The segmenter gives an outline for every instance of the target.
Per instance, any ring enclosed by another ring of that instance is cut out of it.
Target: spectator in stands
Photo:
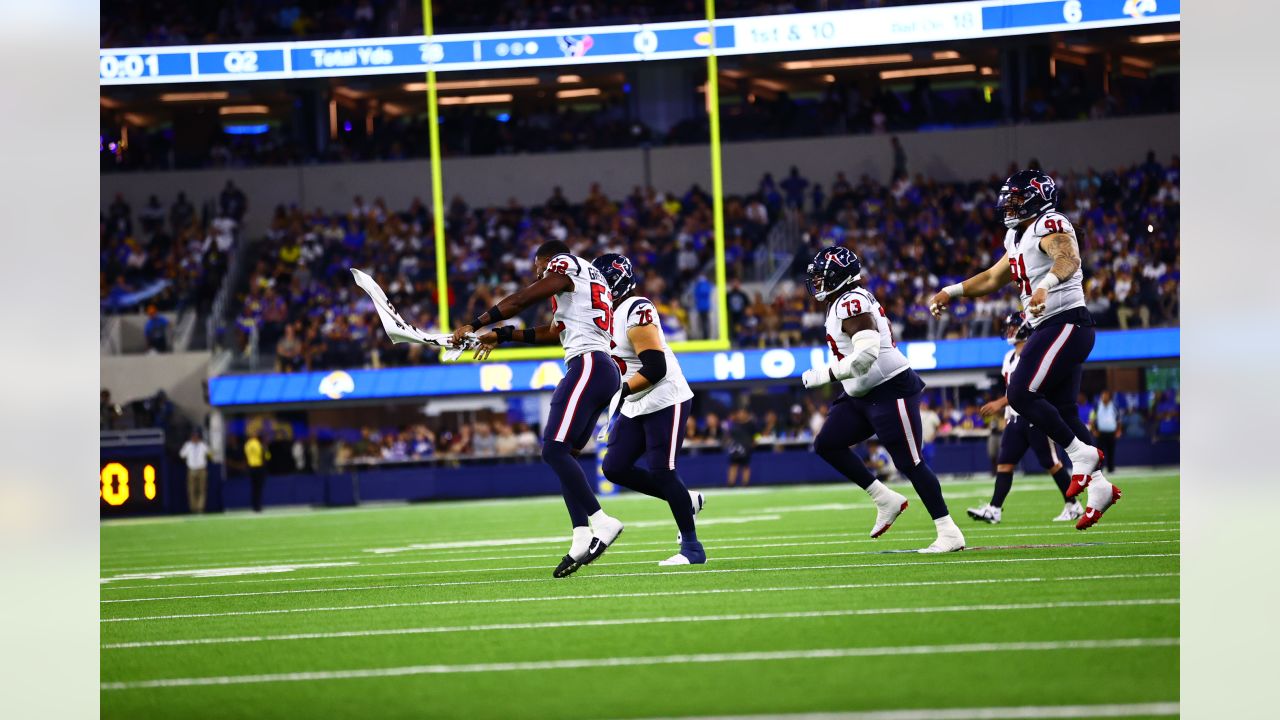
[[[415,427],[412,440],[409,444],[409,454],[414,459],[424,459],[432,457],[435,453],[435,448],[436,440],[434,435],[428,427],[420,424]]]
[[[1178,437],[1180,433],[1180,409],[1176,390],[1168,390],[1161,394],[1161,398],[1155,408],[1155,416],[1157,423],[1157,437],[1165,439]]]
[[[701,432],[701,439],[705,442],[723,445],[725,438],[725,430],[720,418],[716,413],[708,413],[705,420],[705,426]]]
[[[243,220],[244,215],[247,210],[248,201],[242,190],[236,186],[232,180],[228,179],[219,197],[219,205],[222,215],[229,217],[238,224]]]
[[[170,232],[174,235],[178,235],[190,227],[195,218],[195,209],[187,199],[185,193],[180,191],[169,211]]]
[[[742,291],[740,279],[734,278],[730,285],[726,300],[731,335],[736,338],[741,336],[743,332],[741,326],[750,304],[750,300],[746,293]]]
[[[867,467],[877,479],[887,482],[892,480],[895,474],[891,458],[886,449],[875,438],[866,442],[867,456]]]
[[[207,463],[210,456],[210,449],[203,439],[201,431],[197,428],[193,430],[191,436],[182,446],[179,453],[187,468],[187,492],[189,512],[197,514],[204,512],[206,503],[207,491]]]
[[[733,416],[727,432],[728,446],[728,467],[727,486],[734,486],[740,475],[742,487],[749,485],[751,474],[751,456],[756,444],[758,428],[749,410],[744,406],[739,408]]]
[[[712,337],[711,322],[714,287],[704,273],[699,273],[693,287],[694,303],[697,314],[701,339],[707,339]]]
[[[1119,411],[1110,391],[1103,390],[1092,416],[1091,429],[1097,439],[1097,445],[1104,453],[1107,473],[1115,473],[1116,440],[1120,435]]]
[[[148,319],[144,326],[144,335],[149,352],[164,353],[169,351],[169,322],[167,318],[159,314],[155,305],[148,305],[146,312]]]
[[[299,323],[293,323],[286,327],[284,336],[276,346],[276,354],[277,358],[276,367],[276,372],[296,372],[302,370],[305,366],[306,362],[303,352],[303,344],[298,335]]]
[[[936,451],[935,442],[942,424],[942,420],[937,411],[933,409],[932,404],[923,400],[920,405],[922,453],[923,460],[928,464],[932,464]]]
[[[471,455],[478,457],[493,457],[496,453],[497,439],[491,428],[490,424],[486,422],[479,422],[474,424],[471,448]]]
[[[516,455],[519,451],[519,441],[510,424],[501,420],[496,420],[494,424],[496,428],[495,449],[495,453],[499,456],[507,457]]]
[[[249,439],[245,442],[243,451],[249,475],[251,488],[251,504],[254,512],[261,512],[263,508],[263,496],[267,479],[266,462],[272,457],[269,451],[261,442],[258,431],[254,430],[249,432]]]
[[[112,401],[111,391],[104,388],[100,394],[100,430],[115,430],[122,415],[122,409]]]
[[[792,209],[803,210],[805,190],[809,185],[809,181],[801,176],[797,166],[792,166],[788,175],[780,184],[785,193],[787,206]]]
[[[537,436],[527,423],[521,422],[516,425],[517,446],[519,454],[528,455],[534,455],[538,453],[540,448]]]

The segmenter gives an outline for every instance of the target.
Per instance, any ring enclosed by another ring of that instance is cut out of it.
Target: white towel
[[[406,321],[398,314],[382,289],[372,277],[358,269],[351,268],[356,284],[368,294],[373,302],[385,331],[393,343],[415,343],[445,348],[446,352],[442,353],[442,360],[456,360],[465,349],[475,348],[478,344],[473,333],[469,335],[460,347],[455,347],[449,334],[423,332]]]

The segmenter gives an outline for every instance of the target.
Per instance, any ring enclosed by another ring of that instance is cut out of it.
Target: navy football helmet
[[[808,290],[817,300],[822,301],[835,296],[836,292],[856,281],[861,279],[861,262],[857,255],[847,248],[839,246],[830,246],[820,250],[806,268],[806,282]]]
[[[635,289],[637,282],[632,263],[626,256],[615,253],[607,253],[592,261],[593,265],[603,276],[615,303],[623,299]]]
[[[1003,322],[1003,330],[1006,341],[1011,345],[1015,345],[1026,340],[1030,336],[1032,329],[1029,323],[1026,322],[1025,314],[1021,312],[1016,311],[1008,313]]]
[[[1003,221],[1007,228],[1013,229],[1026,220],[1036,217],[1056,207],[1058,200],[1058,193],[1055,181],[1049,176],[1038,170],[1023,170],[1012,175],[1004,183],[1000,189],[997,201],[997,210],[1002,213]]]

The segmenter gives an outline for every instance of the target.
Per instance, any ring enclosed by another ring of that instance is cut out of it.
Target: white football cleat
[[[574,527],[570,551],[562,559],[553,573],[553,577],[564,578],[576,572],[581,566],[589,551],[593,536],[590,527]]]
[[[919,550],[918,552],[924,554],[945,553],[963,550],[965,546],[965,538],[949,515],[934,521],[938,531],[938,535],[934,542],[927,547]]]
[[[619,520],[610,516],[605,515],[593,524],[592,535],[585,557],[581,561],[581,565],[587,565],[600,557],[622,532],[625,525]]]
[[[677,553],[671,557],[658,563],[659,566],[672,566],[687,565],[691,564],[690,560],[682,554]]]
[[[870,538],[875,539],[886,533],[897,519],[907,508],[909,503],[906,496],[886,488],[880,498],[874,500],[877,507],[877,515],[875,523],[870,533]]]
[[[996,524],[1001,523],[1002,509],[988,503],[988,504],[975,508],[970,508],[966,511],[972,519],[992,524]]]
[[[1069,522],[1074,521],[1081,517],[1084,513],[1084,508],[1078,500],[1067,503],[1061,513],[1053,519],[1053,522]]]
[[[1088,499],[1088,504],[1076,525],[1077,530],[1085,530],[1096,524],[1100,519],[1104,512],[1121,499],[1122,495],[1121,489],[1103,478],[1099,475],[1095,475],[1089,486]]]

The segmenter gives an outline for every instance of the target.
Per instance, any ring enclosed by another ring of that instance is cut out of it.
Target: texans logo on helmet
[[[1050,194],[1055,188],[1055,183],[1053,179],[1046,177],[1043,181],[1033,178],[1029,180],[1029,184],[1036,189],[1042,199],[1048,200]]]
[[[614,260],[611,264],[614,268],[622,272],[628,272],[629,268],[629,263],[624,263],[619,260]]]
[[[842,267],[848,267],[848,263],[837,253],[828,253],[827,258],[828,262],[833,262],[838,265]]]

